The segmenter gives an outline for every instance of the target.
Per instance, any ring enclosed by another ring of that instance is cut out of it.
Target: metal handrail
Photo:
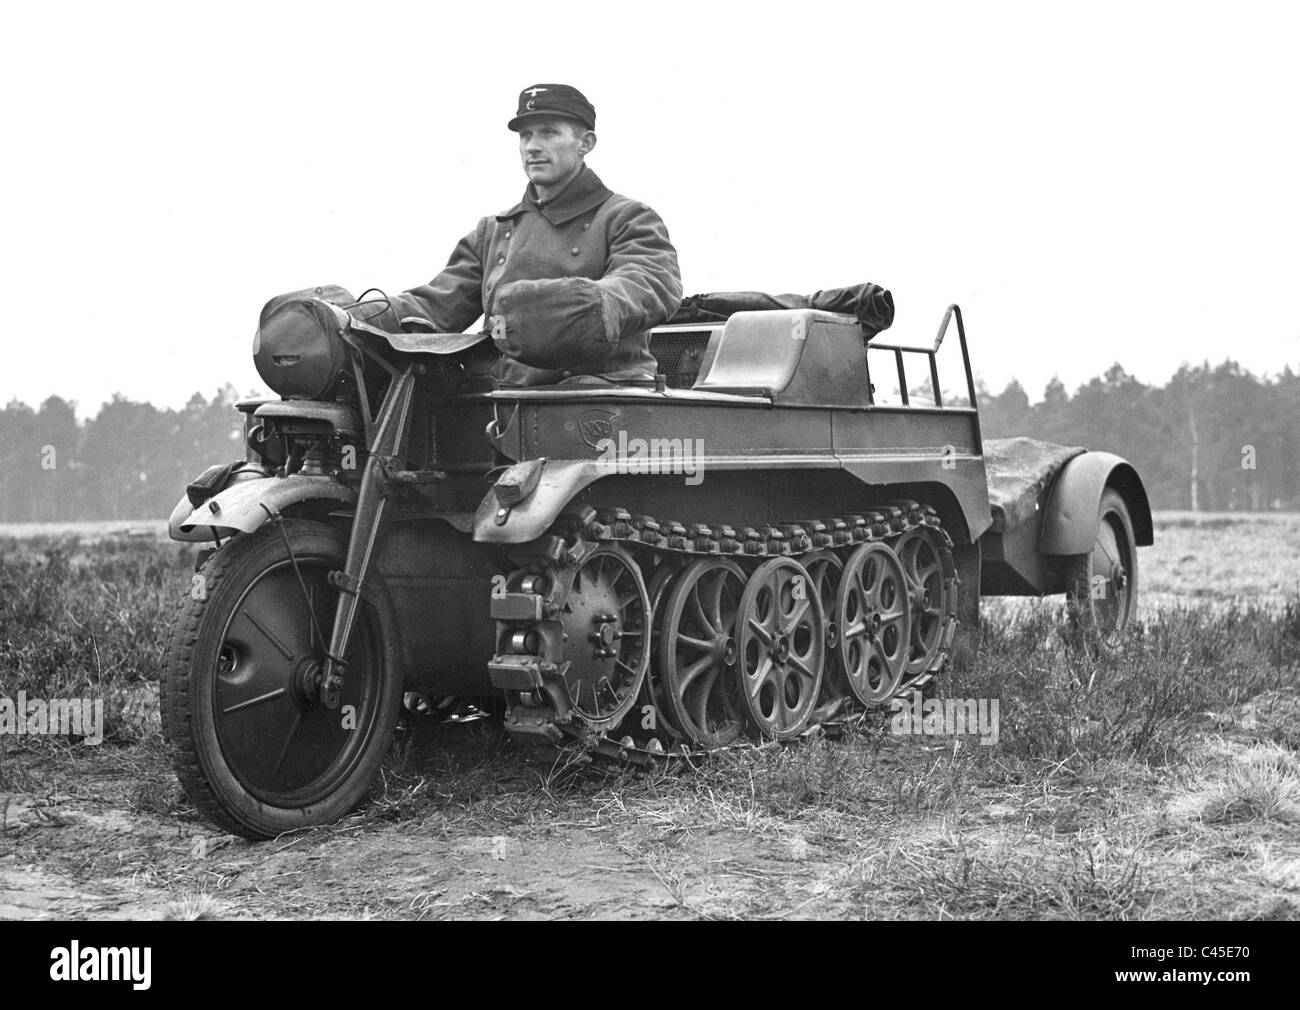
[[[941,347],[951,320],[955,315],[968,390],[969,401],[973,409],[977,407],[975,389],[961,310],[954,302],[946,309],[932,347],[928,348],[870,341],[866,345],[867,352],[877,350],[893,352],[899,380],[900,393],[903,406],[910,404],[903,354],[908,353],[928,356],[930,375],[936,406],[943,408],[942,395],[938,378],[937,354]],[[870,364],[868,358],[869,403],[874,404],[874,390],[870,383]]]

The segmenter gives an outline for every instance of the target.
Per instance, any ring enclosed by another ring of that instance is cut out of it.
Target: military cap
[[[552,117],[562,117],[576,120],[588,129],[595,129],[595,109],[582,93],[572,86],[560,84],[538,84],[520,91],[517,114],[508,122],[508,128],[517,132],[524,120],[532,118]]]

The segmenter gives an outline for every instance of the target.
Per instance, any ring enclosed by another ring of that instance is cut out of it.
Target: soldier
[[[456,247],[446,267],[427,284],[390,298],[385,310],[367,318],[367,305],[357,315],[392,331],[403,317],[420,316],[441,332],[461,332],[483,314],[501,356],[492,369],[502,385],[552,384],[577,376],[593,376],[622,384],[653,383],[656,366],[648,346],[648,329],[669,320],[681,303],[682,291],[676,253],[662,220],[649,206],[611,192],[584,161],[597,144],[594,107],[576,88],[561,84],[538,84],[520,92],[517,113],[506,125],[518,134],[522,165],[529,182],[519,203],[502,213],[484,218]]]

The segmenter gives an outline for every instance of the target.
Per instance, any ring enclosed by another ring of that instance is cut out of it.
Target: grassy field
[[[45,738],[0,738],[0,917],[439,917],[1300,918],[1300,516],[1200,516],[1158,515],[1155,547],[1140,552],[1143,604],[1139,629],[1120,655],[1095,660],[1066,651],[1056,602],[991,602],[978,666],[937,685],[941,697],[1000,699],[998,744],[982,747],[974,737],[894,736],[886,716],[873,716],[836,738],[744,748],[639,775],[593,767],[575,755],[543,760],[515,746],[487,721],[449,725],[403,724],[372,802],[335,826],[258,845],[218,833],[191,810],[175,783],[158,729],[156,678],[172,604],[189,582],[191,548],[109,530],[0,537],[0,693],[106,699],[106,745],[96,748]]]

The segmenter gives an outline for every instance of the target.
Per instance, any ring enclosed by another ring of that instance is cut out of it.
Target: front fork
[[[339,591],[334,624],[319,686],[319,701],[327,708],[338,709],[346,670],[345,655],[355,623],[362,588],[373,564],[374,550],[384,526],[387,502],[384,463],[401,456],[407,442],[416,366],[412,365],[393,378],[380,411],[373,441],[359,487],[345,565],[342,572],[331,574],[330,581]]]

